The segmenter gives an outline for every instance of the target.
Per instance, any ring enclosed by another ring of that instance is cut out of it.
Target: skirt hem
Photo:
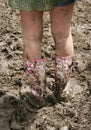
[[[31,12],[32,11],[34,10],[48,12],[46,11],[50,11],[55,7],[61,7],[66,6],[72,3],[74,3],[75,0],[70,0],[65,2],[61,2],[55,5],[46,6],[42,7],[44,6],[39,7],[35,6],[34,7],[32,6],[23,6],[22,4],[20,5],[16,4],[18,3],[13,2],[13,1],[13,0],[12,1],[12,2],[10,1],[9,0],[9,5],[13,8],[18,10]]]

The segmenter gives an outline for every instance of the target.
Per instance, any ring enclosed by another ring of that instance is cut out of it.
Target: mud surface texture
[[[19,12],[11,9],[4,0],[0,0],[0,130],[91,130],[91,0],[78,0],[76,4],[72,21],[72,33],[73,35],[75,52],[78,64],[74,68],[69,82],[67,87],[65,91],[67,98],[67,100],[61,102],[49,107],[47,106],[35,111],[31,108],[31,104],[29,102],[29,95],[22,93],[23,89],[26,89],[27,83],[27,78],[25,73],[23,64],[22,59],[23,41],[21,32]],[[44,37],[42,46],[42,50],[47,60],[47,84],[46,88],[51,92],[53,87],[54,81],[54,68],[55,64],[54,60],[55,54],[55,45],[52,38],[50,28],[50,22],[48,13],[44,13]]]

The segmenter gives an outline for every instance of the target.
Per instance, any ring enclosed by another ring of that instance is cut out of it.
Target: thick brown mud
[[[20,19],[19,12],[11,9],[4,0],[0,0],[0,130],[91,130],[91,0],[83,0],[85,1],[78,0],[75,6],[72,22],[72,31],[74,42],[74,46],[77,62],[78,64],[74,66],[71,76],[70,80],[65,90],[66,101],[62,101],[53,106],[46,106],[36,111],[32,108],[29,102],[29,97],[26,93],[22,95],[21,91],[22,92],[25,87],[25,90],[28,83],[27,77],[25,73],[22,59],[23,51],[23,41],[21,32]],[[54,84],[54,74],[55,60],[54,62],[55,54],[55,45],[51,35],[50,24],[49,14],[45,12],[44,17],[44,36],[42,44],[42,51],[45,56],[47,60],[47,84],[46,88],[51,92]]]

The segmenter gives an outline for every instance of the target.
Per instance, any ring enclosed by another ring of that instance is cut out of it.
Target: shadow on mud
[[[0,130],[23,130],[26,128],[24,127],[30,124],[30,126],[32,122],[36,119],[37,109],[35,108],[34,107],[29,101],[30,95],[29,97],[29,93],[24,93],[22,96],[18,97],[15,95],[10,94],[10,95],[5,92],[6,91],[0,90]]]

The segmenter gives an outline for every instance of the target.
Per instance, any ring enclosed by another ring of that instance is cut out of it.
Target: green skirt
[[[67,5],[75,1],[76,0],[9,0],[9,5],[14,8],[16,9],[28,11],[36,10],[43,11],[51,11],[52,10],[54,6],[62,6]]]

